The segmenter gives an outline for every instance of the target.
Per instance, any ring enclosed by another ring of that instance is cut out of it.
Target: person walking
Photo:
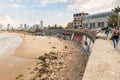
[[[106,37],[108,37],[111,29],[108,27],[106,27],[105,30]]]
[[[116,48],[118,44],[119,40],[119,38],[120,32],[119,27],[115,27],[112,33],[112,38],[113,36],[112,41],[113,39],[114,48]]]

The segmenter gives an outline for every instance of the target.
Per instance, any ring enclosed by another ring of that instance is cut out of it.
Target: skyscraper
[[[40,27],[43,27],[43,21],[41,19],[40,23]]]

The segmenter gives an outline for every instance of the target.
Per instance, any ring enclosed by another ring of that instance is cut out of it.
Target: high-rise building
[[[33,26],[33,30],[34,29],[36,30],[40,28],[39,24],[34,24]]]
[[[20,27],[23,28],[23,24],[20,24]]]
[[[10,28],[10,24],[7,24],[7,30],[11,29]]]
[[[2,24],[0,24],[0,30],[2,30]]]
[[[27,24],[24,24],[24,30],[26,30],[27,26]]]
[[[43,21],[41,19],[40,23],[40,27],[43,27]]]

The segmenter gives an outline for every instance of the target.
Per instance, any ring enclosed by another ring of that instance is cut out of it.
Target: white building
[[[104,12],[90,15],[86,15],[83,20],[82,26],[85,28],[88,28],[93,29],[98,28],[107,27],[108,25],[108,19],[111,15],[116,14],[114,12],[110,11],[108,12]]]
[[[73,14],[74,19],[73,22],[73,26],[74,28],[78,27],[82,27],[83,16],[84,17],[86,15],[88,15],[88,13],[80,12],[82,13],[77,13]]]

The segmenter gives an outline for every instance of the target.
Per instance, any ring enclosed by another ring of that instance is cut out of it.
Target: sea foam
[[[10,54],[19,46],[22,41],[22,38],[18,37],[20,36],[8,34],[0,33],[0,55],[6,54]]]

